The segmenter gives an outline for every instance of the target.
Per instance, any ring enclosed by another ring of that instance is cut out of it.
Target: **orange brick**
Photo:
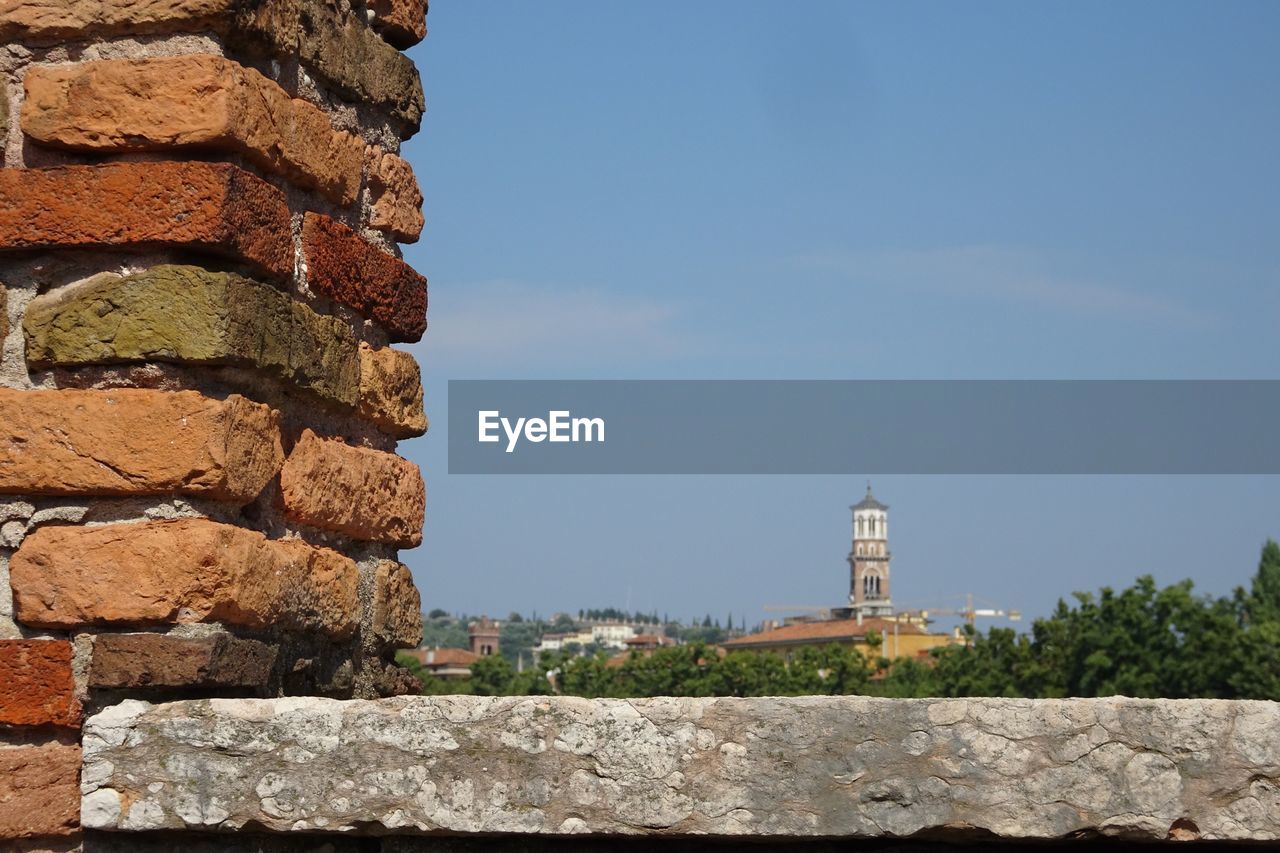
[[[257,71],[215,55],[186,55],[171,57],[111,60],[32,68],[25,77],[26,96],[22,109],[22,128],[28,136],[43,143],[81,151],[162,151],[193,147],[227,150],[243,155],[260,168],[282,175],[302,187],[316,189],[341,205],[354,202],[360,184],[365,146],[349,133],[335,130],[325,112],[308,102],[290,97],[280,86]]]
[[[401,49],[405,49],[422,41],[426,35],[426,17],[428,9],[428,0],[369,0],[367,6],[373,14],[372,27],[391,44]]]
[[[147,248],[159,245],[198,249],[242,260],[280,279],[292,276],[294,256],[289,211],[282,193],[256,176],[229,164],[197,162],[163,162],[0,170],[0,250],[64,247],[116,247]]]
[[[0,0],[0,41],[27,44],[65,40],[79,41],[116,34],[133,37],[157,33],[214,31],[221,36],[229,51],[252,56],[274,55],[300,59],[308,71],[332,84],[352,101],[368,103],[406,124],[409,134],[417,131],[425,105],[421,81],[413,62],[376,33],[344,3],[313,0],[79,0]]]
[[[373,227],[386,231],[402,242],[416,242],[422,232],[424,221],[422,210],[423,197],[410,164],[398,156],[370,146],[367,151],[369,182],[372,201],[369,224]]]
[[[320,631],[337,639],[348,639],[358,627],[357,569],[353,561],[330,549],[313,547],[297,540],[268,540],[260,533],[200,518],[84,527],[60,526],[42,527],[27,536],[9,563],[16,621],[33,628],[67,629],[79,626],[145,626],[181,623],[220,622],[256,630]]]
[[[0,839],[17,839],[74,834],[79,825],[81,748],[77,746],[49,743],[36,746],[0,747]]]
[[[243,503],[251,502],[278,472],[284,460],[278,424],[280,416],[268,407],[234,395],[221,402],[192,391],[171,392],[139,389],[51,391],[0,389],[0,493],[55,495],[133,495],[181,493]]]
[[[384,560],[377,565],[374,582],[374,593],[371,609],[370,632],[375,642],[386,648],[415,648],[422,641],[422,620],[420,595],[406,566],[394,561]]]
[[[309,283],[316,291],[352,308],[383,326],[393,341],[419,341],[426,327],[427,297],[427,280],[402,261],[366,241],[348,227],[328,217],[308,212],[304,220],[302,239]]]
[[[78,727],[81,720],[81,707],[74,694],[75,688],[71,667],[72,651],[69,642],[52,640],[0,640],[0,725],[29,726],[53,725],[67,727]]]
[[[426,492],[417,465],[393,454],[350,446],[338,440],[324,440],[306,429],[286,462],[281,474],[281,487],[287,516],[297,522],[342,533],[357,539],[389,542],[404,548],[421,545]]]
[[[391,347],[374,347],[362,341],[359,348],[360,360],[359,413],[385,431],[399,439],[425,434],[428,425],[423,406],[423,391],[419,366],[411,354]]]

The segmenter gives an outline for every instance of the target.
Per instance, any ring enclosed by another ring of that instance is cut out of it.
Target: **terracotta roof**
[[[424,666],[445,666],[450,665],[469,666],[480,657],[466,649],[448,648],[440,648],[438,649],[417,649],[407,653],[415,658]]]
[[[640,634],[626,640],[625,643],[630,646],[640,646],[644,645],[657,646],[671,645],[675,643],[669,637],[650,634]]]
[[[738,638],[724,643],[725,648],[738,648],[771,645],[811,644],[824,641],[833,642],[861,642],[869,631],[877,631],[883,636],[893,635],[896,626],[898,634],[924,634],[928,633],[917,625],[904,621],[896,623],[892,620],[875,617],[866,617],[860,625],[856,619],[838,619],[799,623]]]

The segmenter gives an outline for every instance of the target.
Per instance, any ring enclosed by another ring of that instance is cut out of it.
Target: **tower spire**
[[[852,546],[848,559],[850,570],[850,590],[849,603],[854,616],[892,616],[893,610],[889,594],[890,553],[888,549],[887,514],[889,507],[874,497],[869,478],[865,497],[851,508],[853,516]]]

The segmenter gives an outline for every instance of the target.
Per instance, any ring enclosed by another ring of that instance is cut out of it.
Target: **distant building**
[[[791,624],[725,642],[723,646],[727,651],[742,650],[778,653],[788,658],[799,648],[833,644],[856,647],[865,653],[873,651],[867,636],[875,632],[881,639],[878,654],[891,659],[917,656],[931,648],[949,644],[949,635],[930,633],[917,622],[902,618],[866,617],[860,620],[856,618],[840,618]]]
[[[675,640],[664,635],[652,634],[639,634],[626,640],[625,644],[628,650],[650,650],[656,648],[674,645],[676,644]]]
[[[650,634],[640,634],[626,640],[626,651],[612,657],[607,662],[607,666],[611,668],[620,667],[630,659],[634,651],[645,657],[650,656],[655,649],[677,645],[676,641],[664,635]]]
[[[436,677],[448,680],[457,680],[470,677],[470,666],[480,657],[467,650],[452,648],[433,648],[431,649],[417,649],[405,653],[417,661],[425,669]]]
[[[500,623],[490,620],[487,616],[483,616],[480,620],[470,623],[468,630],[471,652],[478,657],[488,656],[498,654],[499,650]]]
[[[889,507],[875,498],[869,483],[863,500],[852,506],[852,544],[847,559],[850,575],[850,588],[847,605],[831,608],[831,618],[819,619],[785,620],[780,626],[775,619],[767,622],[765,630],[723,643],[725,650],[773,651],[788,655],[799,647],[835,644],[854,646],[870,652],[867,636],[874,632],[882,638],[879,654],[889,658],[912,656],[951,642],[949,635],[929,633],[925,621],[903,614],[895,614],[890,595],[890,571],[891,553],[888,547],[887,514]]]
[[[889,617],[894,613],[890,595],[890,572],[891,554],[888,548],[887,513],[889,507],[874,498],[869,482],[863,501],[850,507],[853,515],[852,526],[852,546],[847,559],[850,569],[849,615],[856,617]]]
[[[592,645],[608,649],[627,649],[629,641],[637,635],[639,629],[633,624],[609,620],[585,622],[574,632],[544,633],[535,651],[539,653],[562,650],[571,646],[582,648]]]

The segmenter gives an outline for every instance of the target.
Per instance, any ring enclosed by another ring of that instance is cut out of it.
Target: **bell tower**
[[[848,559],[851,575],[851,586],[849,598],[850,609],[854,617],[872,616],[883,617],[893,615],[893,609],[890,598],[890,554],[887,541],[887,506],[875,498],[868,483],[866,495],[862,501],[850,507],[853,515],[852,546]]]

